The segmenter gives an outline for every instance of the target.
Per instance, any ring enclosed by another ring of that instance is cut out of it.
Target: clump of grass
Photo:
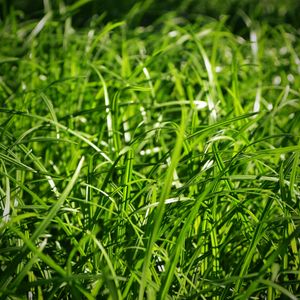
[[[295,300],[299,295],[300,274],[299,269],[299,89],[300,83],[299,32],[287,25],[271,27],[266,23],[247,19],[243,37],[232,33],[227,27],[226,17],[218,20],[202,17],[192,23],[171,13],[147,27],[128,28],[126,21],[106,24],[100,27],[95,18],[89,27],[73,30],[70,15],[60,19],[49,10],[42,20],[23,23],[13,13],[1,26],[0,128],[1,220],[1,256],[0,299],[103,299],[249,299],[286,297]]]

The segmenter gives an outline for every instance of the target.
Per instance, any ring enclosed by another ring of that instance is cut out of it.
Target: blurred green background
[[[12,9],[17,12],[19,17],[25,20],[35,18],[39,18],[44,15],[46,9],[50,9],[57,13],[65,7],[72,7],[73,26],[80,27],[88,25],[95,16],[102,16],[104,22],[120,20],[126,17],[130,11],[134,11],[134,17],[131,21],[131,26],[145,25],[149,25],[167,12],[174,11],[179,15],[184,16],[192,21],[200,15],[204,15],[217,18],[221,15],[229,15],[229,23],[236,32],[245,23],[241,21],[241,12],[244,13],[252,19],[262,19],[271,24],[287,23],[299,29],[300,20],[299,22],[300,0],[263,0],[259,1],[251,0],[181,0],[146,0],[142,1],[132,0],[81,0],[77,1],[67,0],[0,0],[1,8],[1,22],[5,21],[6,17],[10,14]]]

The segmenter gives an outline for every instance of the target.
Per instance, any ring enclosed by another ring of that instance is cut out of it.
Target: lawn
[[[137,2],[122,15],[108,19],[109,14],[83,14],[78,25],[76,19],[90,1],[81,0],[65,6],[62,0],[56,8],[47,1],[39,13],[27,14],[19,8],[2,4],[3,11],[0,28],[0,299],[216,299],[298,299],[300,295],[300,177],[299,168],[300,142],[300,31],[295,22],[283,18],[294,2],[276,7],[280,13],[264,18],[241,9],[234,15],[184,14],[185,6],[164,10],[162,14],[153,15],[153,1]],[[152,8],[146,23],[142,16]]]

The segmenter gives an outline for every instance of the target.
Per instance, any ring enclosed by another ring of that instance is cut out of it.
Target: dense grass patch
[[[1,266],[0,299],[273,299],[281,297],[296,299],[300,295],[299,248],[300,221],[299,214],[300,51],[299,32],[289,25],[270,26],[267,22],[253,20],[241,13],[245,24],[239,35],[228,29],[226,16],[217,20],[202,16],[191,22],[173,13],[164,15],[149,26],[127,27],[138,11],[134,7],[124,22],[103,23],[100,17],[94,17],[88,27],[74,30],[71,20],[72,8],[62,7],[59,15],[49,10],[41,20],[20,21],[18,13],[13,13],[1,23],[0,66],[0,177],[1,224],[0,255]]]

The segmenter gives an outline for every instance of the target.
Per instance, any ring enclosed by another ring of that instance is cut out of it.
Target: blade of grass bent
[[[50,113],[53,120],[57,123],[58,123],[58,120],[52,103],[50,99],[43,93],[41,93],[41,97],[44,101],[45,102],[48,109]],[[59,129],[56,125],[56,135],[57,139],[60,139],[60,136]]]
[[[5,193],[6,193],[5,197],[5,201],[3,201],[2,207],[4,207],[3,212],[3,216],[2,214],[3,219],[1,220],[0,227],[1,228],[3,224],[8,222],[10,218],[10,214],[11,196],[10,179],[6,175],[5,180],[6,189]],[[6,174],[7,171],[4,163],[2,163],[3,168]]]
[[[78,138],[89,145],[90,146],[95,150],[106,160],[110,163],[112,164],[112,160],[96,145],[87,138],[85,137],[78,131],[73,130],[65,126],[60,123],[58,123],[51,119],[46,118],[41,116],[35,115],[20,111],[14,111],[0,108],[0,112],[4,112],[12,114],[25,116],[31,118],[32,118],[43,121],[44,122],[49,123]]]
[[[102,75],[95,65],[91,64],[91,66],[96,73],[100,80],[103,87],[104,98],[105,102],[105,108],[107,123],[108,136],[110,144],[112,145],[113,126],[112,118],[112,114],[111,109],[110,102],[107,85]]]
[[[33,241],[39,237],[45,230],[57,213],[72,190],[80,173],[82,167],[84,162],[84,158],[83,156],[80,160],[78,165],[70,181],[58,200],[57,201],[50,211],[46,218],[45,218],[37,229],[33,234],[31,238],[32,242]]]
[[[180,154],[182,147],[184,139],[184,132],[186,125],[186,119],[187,115],[186,108],[182,105],[182,117],[181,122],[174,149],[172,156],[171,162],[167,172],[162,193],[160,197],[159,204],[156,211],[156,215],[152,231],[146,248],[146,252],[142,272],[139,294],[139,300],[144,299],[144,293],[148,277],[148,273],[152,254],[153,247],[155,242],[158,238],[159,230],[161,224],[165,209],[165,201],[170,193],[172,184],[174,171],[179,162],[180,158]]]
[[[116,274],[114,268],[113,263],[110,258],[109,255],[100,241],[96,238],[94,234],[90,233],[90,235],[92,239],[97,246],[99,248],[105,259],[110,272],[113,280],[113,286],[114,287],[110,288],[111,294],[113,300],[121,300],[122,298],[121,292],[119,286],[119,282]]]
[[[180,253],[188,230],[190,229],[191,225],[199,211],[199,209],[205,198],[208,194],[215,186],[219,180],[217,177],[204,191],[200,196],[188,217],[183,227],[180,232],[180,234],[176,242],[176,245],[173,250],[171,257],[168,264],[166,268],[166,276],[163,281],[161,285],[162,288],[159,293],[158,299],[167,299],[167,295],[169,288],[171,285],[177,263],[179,259]]]
[[[70,181],[63,192],[60,197],[55,204],[51,209],[49,213],[32,235],[30,239],[30,245],[34,243],[37,238],[44,232],[55,216],[72,190],[80,173],[84,161],[84,157],[82,157]],[[14,272],[17,264],[23,259],[21,258],[25,255],[27,248],[28,250],[29,240],[22,248],[19,255],[15,258],[13,262],[8,266],[6,270],[5,277],[1,280],[0,285],[1,288],[6,287],[10,280],[12,279],[11,276]]]
[[[2,153],[0,153],[0,160],[6,161],[8,163],[12,165],[15,165],[17,168],[30,171],[34,173],[36,173],[36,170],[35,170],[19,161],[18,160],[7,155]]]
[[[236,283],[235,286],[234,291],[235,295],[239,293],[242,286],[243,281],[243,277],[245,276],[247,272],[254,254],[258,244],[260,241],[262,237],[265,224],[264,222],[268,212],[272,205],[273,201],[269,200],[266,206],[265,207],[260,220],[252,237],[251,243],[245,256],[244,259],[243,263],[240,268],[239,279]]]

